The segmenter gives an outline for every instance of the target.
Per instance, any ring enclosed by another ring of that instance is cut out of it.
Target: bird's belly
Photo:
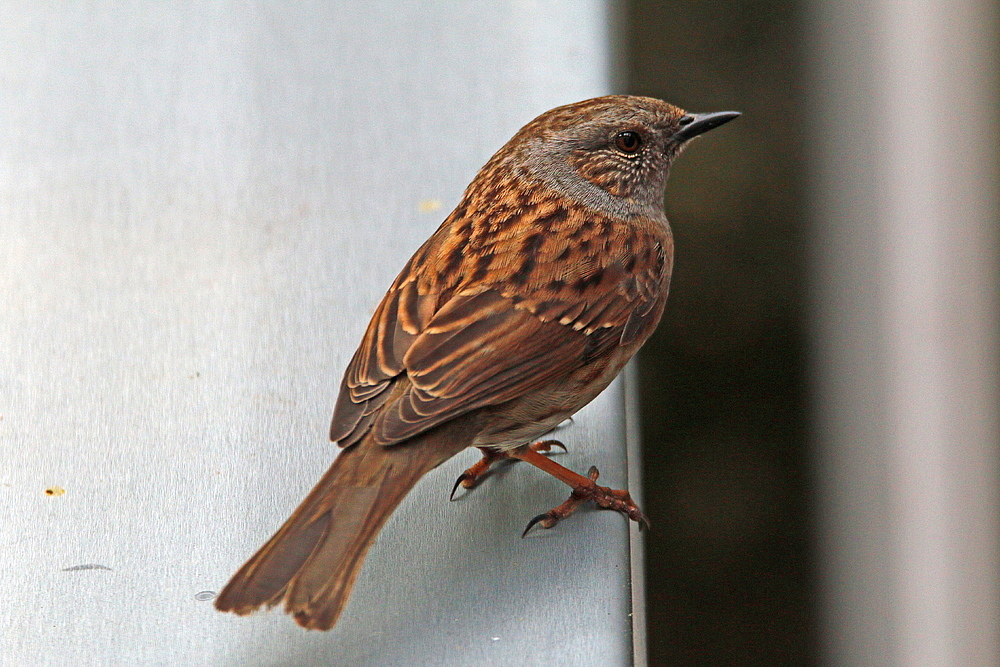
[[[489,425],[479,433],[473,441],[473,446],[492,447],[509,450],[535,441],[571,416],[601,393],[613,381],[629,358],[623,355],[615,355],[580,368],[568,377],[501,405],[490,408],[492,418],[482,421]]]

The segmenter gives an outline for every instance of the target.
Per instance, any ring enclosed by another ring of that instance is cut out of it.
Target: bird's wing
[[[535,244],[529,259],[521,245],[505,264],[501,252],[492,253],[497,264],[484,277],[442,291],[441,284],[422,279],[430,268],[441,266],[432,255],[444,256],[432,238],[408,264],[380,304],[344,376],[331,427],[331,438],[349,447],[371,429],[376,442],[385,445],[395,444],[476,408],[503,403],[554,382],[651,329],[661,315],[672,250],[653,237],[618,252],[586,252],[569,263],[564,252],[574,240],[559,236]],[[451,271],[458,275],[475,275],[475,266],[457,266]],[[389,388],[405,374],[409,382],[393,391]]]

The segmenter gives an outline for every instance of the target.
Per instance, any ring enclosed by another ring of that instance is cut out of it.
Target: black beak
[[[680,119],[681,128],[672,136],[672,140],[681,143],[685,142],[695,137],[720,126],[740,116],[740,112],[730,111],[695,114],[687,114]]]

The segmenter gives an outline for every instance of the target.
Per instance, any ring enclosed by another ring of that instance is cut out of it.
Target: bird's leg
[[[598,468],[591,466],[587,478],[539,454],[527,446],[510,452],[510,457],[528,462],[559,479],[571,487],[572,491],[569,498],[559,506],[533,518],[522,533],[522,538],[534,525],[539,524],[544,528],[550,528],[562,519],[574,512],[581,503],[592,500],[600,507],[614,510],[624,514],[639,524],[640,529],[648,528],[649,521],[631,498],[628,491],[612,489],[596,485],[599,474]]]
[[[483,457],[465,471],[457,478],[450,495],[450,500],[453,500],[456,492],[460,486],[466,489],[471,489],[477,484],[481,476],[486,473],[493,462],[507,457],[503,450],[487,447],[478,447],[483,454]]]
[[[483,453],[483,457],[459,476],[454,485],[449,499],[454,500],[454,496],[459,487],[470,489],[477,485],[480,479],[488,470],[493,463],[499,460],[517,458],[510,451],[491,447],[478,447]],[[550,451],[554,446],[566,451],[566,447],[561,442],[554,440],[545,440],[527,446],[524,448],[537,453]]]

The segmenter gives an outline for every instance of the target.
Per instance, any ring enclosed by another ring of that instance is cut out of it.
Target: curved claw
[[[565,452],[569,452],[567,448],[562,442],[552,439],[554,440],[548,440],[540,441],[530,446],[531,449],[538,452],[546,452],[550,451],[552,447],[558,447]]]
[[[553,431],[556,431],[567,428],[575,423],[575,419],[571,416],[563,421],[556,425]]]
[[[543,522],[547,519],[551,518],[550,516],[550,512],[546,512],[538,515],[531,519],[522,533],[521,537],[524,538],[531,529],[533,527],[537,524],[542,523],[543,528],[547,528]]]
[[[455,494],[458,489],[463,483],[472,477],[467,472],[463,472],[457,479],[450,494],[449,499],[452,502],[455,498]]]

